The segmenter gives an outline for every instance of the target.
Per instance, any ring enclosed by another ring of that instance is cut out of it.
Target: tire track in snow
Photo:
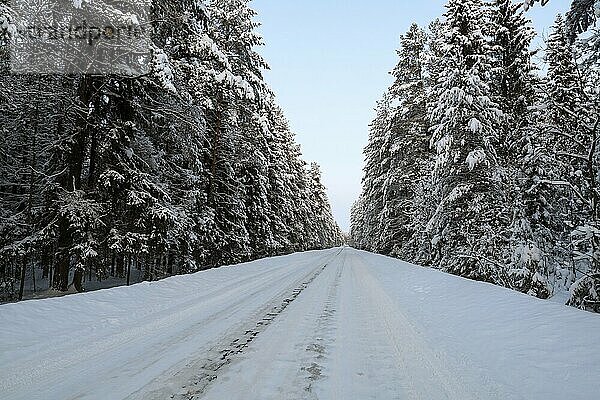
[[[254,341],[256,337],[268,327],[280,313],[284,311],[316,278],[327,266],[323,266],[307,280],[297,287],[282,301],[280,305],[265,307],[263,317],[256,322],[254,327],[250,329],[246,329],[242,336],[240,331],[233,335],[237,337],[230,342],[229,346],[223,348],[219,346],[209,351],[212,355],[207,358],[205,363],[200,368],[201,371],[194,382],[193,387],[186,392],[183,397],[173,396],[170,398],[177,399],[195,399],[202,395],[208,385],[218,377],[218,374],[249,346]]]
[[[431,399],[465,400],[492,399],[511,399],[516,398],[511,394],[505,393],[499,394],[500,387],[491,378],[479,375],[485,381],[487,390],[483,393],[474,389],[475,387],[462,379],[465,370],[456,370],[454,365],[448,361],[442,352],[438,352],[424,341],[418,329],[394,302],[374,276],[369,273],[367,265],[360,254],[361,263],[357,267],[357,273],[361,276],[358,280],[364,291],[370,294],[369,299],[388,340],[399,368],[405,372],[408,399],[418,400],[426,398]],[[461,367],[465,369],[473,369],[463,360]]]
[[[260,309],[253,317],[243,322],[218,344],[212,347],[203,358],[195,360],[185,366],[178,374],[185,376],[190,371],[194,371],[192,378],[185,379],[180,390],[170,396],[161,389],[150,391],[143,390],[129,398],[134,399],[143,393],[139,398],[148,399],[161,399],[168,398],[176,400],[194,400],[199,399],[212,383],[221,375],[226,372],[228,366],[239,358],[260,333],[267,329],[275,320],[325,269],[341,252],[341,249],[324,264],[313,270],[290,288],[286,288],[283,293]]]
[[[306,346],[306,351],[309,355],[302,368],[300,376],[304,376],[304,389],[309,399],[319,399],[314,392],[314,386],[317,382],[326,377],[326,373],[324,363],[329,357],[331,347],[335,341],[336,321],[336,317],[339,300],[339,289],[344,267],[346,254],[337,268],[336,275],[328,293],[323,310],[317,321],[317,327],[315,331],[315,335]]]
[[[199,398],[219,400],[226,399],[236,400],[263,399],[276,400],[305,399],[309,393],[305,390],[308,375],[301,367],[310,366],[309,360],[314,354],[307,352],[307,348],[313,341],[320,317],[323,313],[328,294],[337,276],[341,256],[332,260],[318,277],[301,294],[264,332],[259,335],[246,352],[240,354],[206,390]]]
[[[143,320],[133,317],[129,325],[108,336],[98,338],[91,346],[89,342],[79,343],[77,339],[62,346],[52,348],[43,354],[38,355],[39,359],[34,368],[30,366],[25,370],[16,367],[4,374],[0,383],[0,392],[9,393],[22,386],[34,384],[49,387],[64,383],[59,374],[63,374],[66,369],[76,369],[82,363],[95,359],[100,361],[112,353],[133,346],[152,349],[152,353],[142,355],[147,358],[144,362],[158,362],[163,354],[181,342],[189,339],[201,329],[213,324],[219,324],[223,319],[234,316],[246,302],[268,288],[275,288],[299,273],[296,268],[283,268],[275,266],[252,276],[247,276],[210,293],[214,297],[210,297],[205,293],[183,302],[176,302],[174,306],[169,306],[162,310],[153,318]],[[155,333],[163,329],[172,329],[184,322],[188,325],[177,331],[168,347],[158,348],[151,343]],[[200,320],[188,324],[198,315],[202,315],[205,309],[212,310]],[[131,359],[132,370],[139,368],[139,359]],[[86,389],[82,387],[80,394],[74,397],[87,398]],[[127,373],[128,365],[119,365],[123,372]],[[242,292],[243,296],[233,296],[234,301],[229,301],[233,294]],[[313,267],[308,274],[303,274],[301,280],[315,271]],[[319,259],[327,260],[332,257],[328,255]],[[15,398],[19,398],[17,392],[15,392]]]
[[[353,398],[364,400],[373,399],[404,400],[404,392],[399,384],[400,380],[400,373],[393,360],[384,332],[379,328],[378,314],[370,302],[371,293],[365,291],[359,282],[361,278],[357,272],[356,263],[357,259],[353,250],[349,250],[346,254],[338,301],[338,314],[335,319],[335,341],[332,345],[331,355],[324,362],[325,379],[316,382],[314,391],[316,399],[338,399],[342,400]]]

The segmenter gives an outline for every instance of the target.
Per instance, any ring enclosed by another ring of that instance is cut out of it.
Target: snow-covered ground
[[[482,283],[474,282],[376,255],[347,248],[290,255],[148,283],[53,299],[35,300],[0,306],[0,399],[260,399],[528,399],[597,399],[600,392],[600,316]]]

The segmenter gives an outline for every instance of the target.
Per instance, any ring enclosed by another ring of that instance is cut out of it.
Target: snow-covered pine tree
[[[9,156],[8,150],[10,145],[9,132],[5,119],[8,114],[6,109],[10,103],[10,97],[7,84],[9,76],[9,48],[10,34],[8,30],[11,17],[9,12],[7,0],[0,0],[0,136],[0,171],[4,177],[6,174],[4,167],[5,161]],[[12,299],[16,291],[16,283],[15,274],[12,269],[6,263],[2,263],[0,270],[0,301],[6,301]],[[9,242],[12,239],[9,234],[12,229],[4,222],[0,226],[0,233],[3,240],[0,241],[0,247],[4,248]],[[7,221],[11,218],[11,210],[6,204],[0,204],[0,221]],[[5,191],[4,185],[0,182],[0,190]]]
[[[579,37],[579,35],[585,32],[591,32],[585,40],[592,49],[591,58],[597,62],[600,57],[600,32],[596,29],[591,29],[596,25],[600,15],[600,0],[572,0],[570,9],[566,16],[566,25],[568,32],[568,37],[571,42],[575,42]],[[525,7],[528,8],[539,1],[537,0],[525,0]],[[549,0],[541,0],[542,5],[548,4]]]
[[[577,115],[573,113],[581,103],[582,99],[582,89],[576,59],[575,49],[569,41],[567,30],[563,17],[559,14],[556,18],[552,31],[548,39],[546,53],[548,68],[548,79],[547,88],[549,98],[553,105],[550,110],[551,119],[554,124],[559,125],[566,130],[571,130],[577,123]]]
[[[220,1],[211,23],[201,0],[156,1],[151,8],[153,29],[150,73],[144,76],[27,76],[7,75],[7,34],[12,29],[2,0],[1,25],[3,53],[0,95],[0,187],[5,195],[0,197],[0,279],[3,288],[10,287],[10,294],[0,293],[3,301],[17,298],[25,280],[31,283],[34,267],[42,270],[43,280],[62,292],[70,285],[82,291],[84,281],[115,276],[128,279],[158,279],[165,276],[198,270],[204,267],[304,249],[308,247],[328,247],[339,243],[339,234],[325,196],[302,160],[300,150],[260,72],[266,65],[253,49],[259,40],[247,1]],[[328,221],[312,227],[311,221]],[[307,205],[311,195],[316,200]]]
[[[309,241],[309,248],[314,249],[318,249],[341,244],[341,234],[333,218],[331,209],[325,187],[322,183],[322,176],[319,165],[312,162],[308,171],[308,205],[312,211],[312,216],[310,222],[312,226],[311,230],[314,234],[314,240]]]
[[[569,37],[571,41],[575,41],[578,35],[589,30],[593,26],[595,25],[600,15],[600,0],[573,0],[569,11],[566,16],[566,21],[569,31]]]
[[[308,167],[308,163],[299,157],[301,150],[298,145],[287,147],[288,154],[291,165],[292,176],[290,180],[290,186],[295,194],[292,201],[294,211],[294,216],[291,221],[293,230],[296,234],[292,236],[296,238],[295,247],[300,251],[306,250],[310,249],[311,243],[315,242],[316,232],[312,231],[311,217],[313,216],[309,201],[309,182],[307,173]]]
[[[400,59],[392,73],[395,80],[389,91],[391,99],[390,150],[390,161],[383,186],[383,206],[379,229],[382,245],[379,251],[408,260],[414,260],[416,251],[414,236],[421,233],[416,231],[412,220],[413,214],[420,211],[420,205],[415,203],[415,194],[423,177],[428,175],[426,165],[430,157],[428,125],[426,109],[427,100],[424,71],[426,38],[425,32],[414,23],[407,33],[401,37],[401,46],[397,53]]]
[[[435,166],[436,150],[430,146],[426,158],[422,158],[424,153],[419,154],[424,163],[422,173],[415,185],[415,207],[411,216],[411,224],[414,234],[407,246],[413,250],[409,260],[420,265],[432,265],[433,256],[431,234],[427,228],[429,222],[438,206],[439,202],[432,178],[432,172]],[[438,97],[435,89],[443,73],[443,61],[446,55],[445,50],[445,21],[436,19],[428,25],[428,35],[424,55],[425,60],[423,69],[426,100],[426,122],[429,129],[430,123],[430,117],[437,105]],[[432,133],[428,130],[429,139]]]
[[[547,283],[547,270],[549,259],[548,249],[549,233],[543,215],[539,214],[539,208],[544,206],[540,190],[529,191],[542,168],[541,162],[546,159],[543,155],[543,146],[537,146],[534,122],[534,116],[531,108],[535,102],[535,89],[536,79],[532,62],[530,46],[535,33],[522,8],[523,4],[507,0],[494,0],[489,5],[489,16],[488,35],[490,39],[489,47],[492,69],[491,87],[494,100],[505,114],[499,125],[499,140],[496,153],[507,201],[508,215],[510,219],[510,247],[502,264],[511,264],[510,272],[514,287],[524,292],[541,297],[546,297],[550,294]]]
[[[36,262],[34,252],[46,254],[47,233],[40,230],[46,216],[43,196],[52,186],[52,180],[46,172],[49,152],[53,145],[51,138],[55,126],[49,121],[40,121],[45,116],[50,115],[60,108],[65,97],[56,95],[56,91],[60,88],[56,78],[30,75],[18,75],[9,73],[0,76],[0,192],[0,264],[0,300],[13,300],[22,298],[26,278],[31,285],[35,282],[33,272]],[[48,265],[44,262],[40,262],[46,274]]]
[[[447,5],[444,44],[445,57],[443,61],[443,70],[435,90],[438,100],[431,116],[432,128],[432,144],[437,151],[434,175],[435,188],[441,201],[427,228],[433,235],[433,245],[438,254],[436,262],[442,269],[465,277],[507,285],[505,266],[501,264],[505,244],[502,236],[506,223],[505,211],[501,205],[506,203],[500,182],[496,150],[501,112],[492,100],[488,77],[489,61],[483,31],[485,22],[483,3],[478,0],[450,0]]]
[[[432,108],[435,104],[436,100],[435,95],[434,88],[441,76],[443,70],[443,66],[441,62],[445,56],[445,43],[444,45],[446,28],[445,27],[446,21],[437,18],[428,25],[428,35],[425,56],[425,63],[424,67],[425,71],[425,78],[428,97],[428,114],[432,112]]]
[[[569,304],[582,308],[600,310],[600,264],[597,257],[597,249],[600,244],[600,217],[598,207],[600,193],[598,189],[599,173],[599,155],[597,145],[600,123],[599,107],[600,103],[597,87],[598,71],[592,64],[581,64],[577,62],[577,49],[569,39],[569,33],[560,14],[548,40],[547,58],[548,64],[547,91],[548,103],[549,130],[552,135],[557,179],[546,183],[558,187],[560,196],[556,201],[556,207],[562,215],[563,229],[560,242],[572,252],[570,263],[571,272],[566,282],[572,283]]]
[[[269,220],[270,210],[266,195],[268,178],[267,164],[268,154],[268,143],[272,141],[271,133],[263,124],[266,112],[263,106],[269,99],[269,91],[262,78],[262,70],[268,68],[267,64],[255,50],[256,46],[262,45],[262,38],[255,32],[259,25],[253,20],[256,14],[249,6],[249,1],[231,0],[223,1],[215,0],[209,5],[214,22],[218,28],[215,32],[215,40],[230,58],[231,71],[243,92],[233,102],[232,106],[235,110],[239,130],[244,134],[236,152],[238,174],[245,188],[245,201],[247,226],[251,249],[265,255],[274,244]]]
[[[365,214],[364,207],[364,202],[361,194],[359,197],[353,204],[351,209],[350,222],[351,226],[350,233],[350,245],[356,248],[361,249],[365,249],[365,243],[366,237],[364,231],[365,224],[364,223],[364,218]]]
[[[276,254],[280,254],[298,250],[301,240],[298,219],[299,208],[295,199],[298,197],[295,182],[298,173],[292,167],[297,161],[298,154],[293,151],[294,139],[282,111],[274,102],[274,98],[272,97],[266,104],[266,117],[264,121],[265,128],[271,132],[271,139],[269,143],[268,162],[268,183],[267,197],[271,212],[269,220],[270,224],[270,229],[273,235],[272,251]]]
[[[391,156],[392,136],[390,131],[391,123],[391,94],[387,91],[376,105],[376,116],[370,126],[370,133],[368,143],[364,150],[365,158],[364,176],[362,181],[364,206],[363,229],[364,234],[363,245],[366,250],[385,253],[392,249],[386,248],[388,243],[383,242],[380,230],[384,208],[384,188],[388,175],[391,171]]]
[[[252,118],[244,130],[249,140],[245,143],[240,143],[240,159],[239,173],[246,189],[245,198],[248,231],[250,239],[250,245],[254,254],[263,257],[274,252],[276,239],[271,220],[274,216],[272,208],[273,203],[285,202],[285,198],[269,199],[269,183],[270,177],[269,170],[272,165],[270,161],[270,153],[275,146],[275,136],[268,121],[269,113],[268,108],[272,106],[272,100],[266,92],[261,98],[258,109],[252,113]]]
[[[510,0],[493,0],[489,5],[489,22],[487,30],[490,37],[490,48],[492,72],[491,85],[496,100],[504,112],[508,122],[509,129],[518,128],[520,124],[527,123],[527,110],[533,103],[535,78],[533,74],[534,68],[531,61],[531,52],[530,47],[535,34],[530,20],[526,18],[521,5]],[[504,138],[501,142],[503,148],[507,147],[506,141],[511,138]]]
[[[217,211],[216,216],[218,224],[226,224],[217,229],[227,236],[237,231],[238,233],[225,239],[228,244],[238,242],[237,248],[231,250],[231,254],[245,254],[247,258],[256,247],[262,247],[258,251],[264,255],[272,245],[273,240],[268,217],[269,213],[266,192],[268,177],[267,167],[268,149],[267,142],[271,140],[269,131],[261,126],[262,117],[261,104],[269,94],[262,77],[262,70],[268,66],[253,48],[262,44],[261,38],[255,31],[258,26],[253,20],[255,13],[250,7],[247,0],[212,0],[208,9],[211,16],[209,35],[227,58],[225,68],[217,78],[225,85],[225,91],[221,90],[221,101],[215,104],[213,120],[208,126],[214,126],[215,134],[212,141],[211,182],[211,201],[218,200],[212,204]],[[232,172],[238,179],[238,184],[219,185],[219,179]],[[229,171],[219,170],[224,154],[229,153],[231,162]],[[242,203],[237,203],[232,200],[238,197],[242,198]],[[233,193],[231,189],[241,190],[239,194]],[[236,225],[245,229],[235,229]]]
[[[9,6],[9,0],[0,0],[0,74],[5,75],[8,73],[9,63],[9,46],[12,35],[16,30],[13,20],[13,16]]]
[[[549,183],[556,186],[557,197],[555,201],[557,212],[565,223],[560,235],[560,243],[565,247],[569,247],[569,233],[582,222],[581,218],[582,207],[585,202],[580,192],[583,179],[582,175],[576,176],[577,171],[581,171],[581,160],[576,155],[585,150],[585,139],[582,135],[579,125],[582,110],[583,90],[579,76],[579,70],[575,57],[575,50],[569,41],[567,30],[562,15],[558,15],[547,43],[546,58],[548,69],[546,87],[548,124],[547,128],[552,135],[552,150],[556,163],[555,170],[557,179]],[[575,279],[575,271],[572,272],[571,280]]]
[[[281,110],[274,103],[274,97],[264,104],[268,113],[262,122],[271,133],[271,139],[268,144],[269,150],[268,187],[267,196],[271,212],[269,219],[273,236],[273,253],[278,254],[303,250],[314,247],[319,242],[318,238],[321,234],[321,243],[319,247],[329,247],[340,244],[339,229],[332,219],[329,204],[324,192],[317,192],[318,195],[311,198],[311,189],[322,187],[319,177],[318,182],[310,182],[306,163],[302,160],[299,146],[295,143],[294,136]],[[329,221],[324,225],[315,223],[318,221]]]

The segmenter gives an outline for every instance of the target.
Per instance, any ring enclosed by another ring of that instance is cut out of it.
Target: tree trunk
[[[127,269],[127,281],[126,285],[129,286],[130,286],[131,271],[132,265],[132,259],[130,255],[128,256]]]
[[[26,254],[22,256],[22,264],[20,274],[20,283],[18,299],[19,301],[23,299],[24,289],[25,280],[26,276],[27,260],[27,256]]]
[[[78,292],[83,292],[83,287],[82,283],[84,274],[84,269],[77,267],[79,268],[75,268],[72,285],[73,283],[73,285]]]
[[[87,182],[88,188],[95,188],[97,179],[96,175],[97,163],[97,154],[98,140],[96,130],[89,133],[91,137],[90,140],[89,163],[89,169],[88,178]]]
[[[32,264],[32,274],[33,288],[33,292],[36,293],[37,291],[36,281],[35,270],[35,264],[36,263]]]
[[[216,109],[215,113],[216,117],[216,126],[213,133],[213,137],[211,149],[210,168],[211,173],[209,177],[208,191],[207,195],[208,203],[212,205],[212,202],[215,190],[215,182],[217,170],[217,164],[219,160],[220,141],[222,135],[223,125],[222,121],[223,117],[222,107],[222,93],[219,92],[217,99]]]
[[[63,291],[68,291],[68,277],[70,266],[70,248],[72,244],[72,238],[70,234],[70,225],[68,220],[63,216],[61,216],[59,224],[58,251],[56,259],[58,260],[54,272],[52,287],[56,290]]]
[[[110,276],[113,277],[115,276],[115,271],[116,259],[116,255],[114,251],[112,253],[111,263]]]
[[[116,256],[116,276],[120,278],[124,277],[124,261],[125,263],[124,256],[120,254]]]
[[[49,290],[52,286],[53,279],[54,275],[55,269],[52,263],[49,268],[48,284],[48,288]]]
[[[176,273],[174,270],[174,257],[171,257],[169,252],[166,253],[166,257],[167,273],[170,275],[172,275]]]
[[[42,250],[41,258],[42,274],[42,279],[48,279],[50,274],[50,267],[52,262],[51,259],[51,250],[50,246],[45,246]]]
[[[65,190],[70,192],[81,189],[81,181],[85,155],[85,146],[89,131],[88,116],[88,112],[90,101],[93,95],[93,86],[94,78],[89,76],[82,76],[79,84],[78,93],[79,100],[83,109],[79,116],[73,140],[67,154],[68,172],[63,178],[60,186]],[[57,290],[64,291],[68,291],[68,275],[70,267],[70,261],[71,257],[70,250],[72,246],[72,233],[70,227],[70,222],[66,215],[59,215],[59,228],[58,247],[59,257],[52,286]]]

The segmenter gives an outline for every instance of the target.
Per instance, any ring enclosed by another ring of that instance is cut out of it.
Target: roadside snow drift
[[[364,252],[344,248],[272,258],[149,283],[53,299],[37,300],[0,306],[0,399],[270,399],[541,399],[597,399],[600,392],[600,316],[534,298],[494,286],[471,281]]]

